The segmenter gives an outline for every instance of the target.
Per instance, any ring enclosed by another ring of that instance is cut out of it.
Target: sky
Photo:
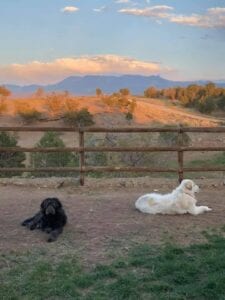
[[[0,84],[17,84],[22,85],[55,83],[69,76],[100,75],[140,74],[145,75],[158,75],[171,80],[225,80],[225,0],[37,0],[0,0]]]

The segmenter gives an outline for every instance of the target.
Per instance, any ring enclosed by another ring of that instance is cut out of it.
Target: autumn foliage
[[[186,87],[177,87],[158,90],[156,88],[150,87],[145,90],[144,93],[145,96],[151,98],[163,98],[171,100],[176,100],[180,102],[183,106],[188,107],[192,107],[203,113],[210,113],[217,109],[225,110],[225,89],[218,87],[213,83],[210,82],[205,85],[192,84]]]

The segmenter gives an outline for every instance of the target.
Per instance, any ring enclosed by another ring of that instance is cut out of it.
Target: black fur
[[[63,228],[65,225],[67,221],[67,217],[61,203],[58,198],[47,198],[41,203],[40,207],[40,211],[34,215],[34,216],[23,221],[21,225],[24,226],[28,227],[30,230],[39,229],[45,232],[49,233],[49,235],[48,242],[52,242],[56,240],[59,235],[63,232]]]

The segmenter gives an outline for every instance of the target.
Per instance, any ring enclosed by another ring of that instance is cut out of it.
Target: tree
[[[176,96],[176,89],[174,88],[168,88],[164,90],[164,92],[163,96],[169,99],[174,100]]]
[[[51,115],[56,117],[60,117],[62,116],[64,103],[63,102],[63,94],[61,93],[56,93],[54,92],[48,95],[47,94],[46,100],[46,104],[45,104],[47,109],[50,114]]]
[[[202,113],[210,114],[214,109],[215,111],[216,105],[214,99],[211,97],[209,97],[201,101],[198,101],[196,104],[197,109]]]
[[[39,99],[43,98],[45,96],[45,92],[43,88],[40,87],[38,88],[37,89],[34,93],[34,97],[38,98]]]
[[[225,112],[225,95],[222,95],[219,99],[217,104],[219,109],[224,110]]]
[[[4,99],[0,99],[0,115],[7,111],[7,104],[5,100]]]
[[[63,110],[64,112],[68,112],[77,111],[77,110],[79,106],[79,104],[75,98],[74,100],[71,96],[71,99],[70,97],[66,99],[65,98]]]
[[[87,108],[84,108],[78,111],[69,111],[64,113],[63,118],[65,124],[72,126],[89,126],[94,125],[93,115],[89,112]]]
[[[11,95],[11,94],[10,90],[3,86],[0,86],[0,95],[2,99],[4,99]]]
[[[2,114],[7,111],[7,106],[6,101],[5,101],[7,97],[11,95],[10,89],[9,91],[6,87],[2,86],[0,86],[0,114]]]
[[[102,94],[103,94],[101,89],[100,88],[96,88],[96,96],[102,96]]]
[[[8,167],[6,168],[15,167],[20,167],[22,168],[26,166],[22,163],[24,162],[26,158],[25,153],[21,152],[0,152],[0,166],[1,168]],[[18,147],[17,143],[17,139],[13,136],[5,132],[1,132],[0,135],[0,147]],[[10,177],[18,175],[21,175],[22,172],[0,172],[0,177]]]
[[[36,168],[53,167],[59,167],[74,166],[78,165],[78,157],[76,156],[72,153],[68,152],[50,152],[48,153],[39,152],[35,153],[31,153],[31,163],[32,167]],[[57,147],[61,148],[65,148],[64,142],[60,138],[58,134],[54,132],[46,132],[40,140],[36,147],[45,148]],[[67,173],[63,173],[63,171],[59,174],[60,173],[50,172],[38,172],[38,175],[42,177],[51,176],[64,176],[69,174]]]
[[[119,90],[120,94],[124,96],[126,96],[130,95],[130,92],[128,88],[123,88]]]
[[[144,96],[148,98],[157,98],[158,96],[158,92],[156,88],[152,86],[148,88],[144,91]]]

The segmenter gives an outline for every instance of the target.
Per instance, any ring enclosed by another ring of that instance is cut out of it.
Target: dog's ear
[[[45,200],[43,201],[42,202],[40,206],[42,210],[44,210],[46,205],[45,204]]]
[[[49,198],[47,198],[43,200],[40,206],[42,210],[45,210],[48,205],[49,201]]]
[[[189,181],[185,183],[185,188],[189,189],[187,190],[192,190],[193,186],[193,185],[191,181]]]
[[[57,207],[57,208],[61,208],[62,206],[62,205],[59,199],[57,198],[52,198],[52,199],[55,203]]]

